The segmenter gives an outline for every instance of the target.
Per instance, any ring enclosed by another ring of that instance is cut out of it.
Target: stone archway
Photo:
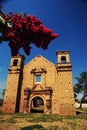
[[[43,103],[41,104],[40,105],[44,104],[43,105],[43,109],[44,107],[43,111],[45,114],[49,114],[52,113],[52,101],[51,103],[52,99],[52,90],[50,87],[45,89],[39,90],[31,90],[27,88],[24,90],[24,105],[23,106],[24,110],[23,108],[24,113],[31,113],[33,109],[35,106],[34,102],[36,99],[40,99],[39,102],[41,101]],[[37,103],[36,104],[37,106]]]
[[[33,113],[44,113],[44,101],[42,97],[40,96],[34,96],[31,101],[31,105],[30,108],[31,108],[30,112]]]

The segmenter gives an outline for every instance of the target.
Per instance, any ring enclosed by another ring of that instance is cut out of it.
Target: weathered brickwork
[[[49,61],[40,55],[37,56],[28,63],[29,64],[24,65],[24,57],[20,55],[16,56],[14,56],[11,58],[11,62],[8,71],[8,77],[7,81],[6,90],[3,107],[2,111],[5,112],[13,113],[18,112],[30,113],[31,112],[32,104],[33,106],[32,102],[35,97],[41,97],[39,98],[43,99],[44,105],[44,113],[47,114],[53,113],[63,115],[75,115],[75,109],[74,96],[72,78],[72,66],[70,62],[70,57],[69,51],[60,51],[56,53],[57,57],[57,64],[54,64]],[[39,82],[37,79],[39,76]]]

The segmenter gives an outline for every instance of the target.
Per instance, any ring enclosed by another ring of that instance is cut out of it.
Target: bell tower
[[[21,88],[23,73],[22,75],[23,71],[24,61],[24,56],[22,55],[16,55],[18,56],[13,56],[11,59],[10,65],[8,71],[8,76],[7,81],[5,94],[3,106],[2,110],[3,112],[12,113],[19,112],[20,102],[20,98]]]
[[[60,51],[56,52],[56,53],[58,61],[57,67],[58,83],[59,103],[59,113],[62,115],[73,115],[77,114],[75,113],[75,109],[74,94],[73,88],[72,75],[72,66],[70,60],[70,52],[68,51]]]

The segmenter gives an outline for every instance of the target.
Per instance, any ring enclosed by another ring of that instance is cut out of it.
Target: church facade
[[[26,113],[30,113],[32,112],[32,108],[35,107],[36,103],[35,104],[35,99],[41,99],[37,105],[38,106],[39,104],[43,105],[43,112],[46,114],[51,114],[69,115],[73,116],[76,114],[75,109],[74,95],[72,77],[72,66],[70,60],[70,52],[68,51],[58,51],[57,53],[56,51],[57,60],[57,64],[55,64],[51,62],[42,56],[40,55],[37,56],[26,64],[25,66],[24,63],[24,56],[20,55],[16,56],[13,56],[11,59],[10,65],[8,71],[8,76],[7,80],[6,89],[3,106],[2,111],[8,113],[22,112]]]

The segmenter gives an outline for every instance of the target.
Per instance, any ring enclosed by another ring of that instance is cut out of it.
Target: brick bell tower
[[[59,96],[59,113],[62,115],[76,115],[75,108],[74,93],[73,89],[72,74],[72,66],[70,60],[70,52],[68,51],[60,51],[56,52],[56,53],[58,60],[57,68],[58,80],[58,89],[57,87],[59,95],[58,98]]]
[[[4,101],[2,109],[3,112],[12,113],[19,112],[20,102],[20,96],[21,90],[22,78],[23,74],[21,73],[23,73],[24,57],[25,56],[19,55],[17,56],[13,56],[11,59],[10,65],[8,71],[8,76],[7,81],[5,94]]]

